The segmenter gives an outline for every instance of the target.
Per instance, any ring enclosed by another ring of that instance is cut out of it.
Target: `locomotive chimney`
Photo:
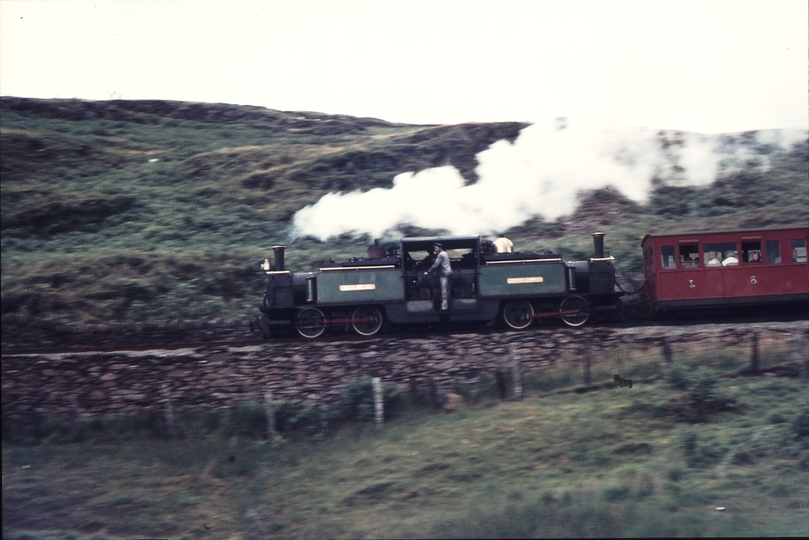
[[[592,234],[594,245],[595,254],[594,258],[604,258],[604,239],[605,233],[601,232],[596,232]]]
[[[374,244],[368,247],[367,254],[367,259],[382,259],[385,255],[385,249],[379,246],[379,240],[375,238]]]
[[[274,255],[275,261],[275,271],[284,271],[284,254],[285,246],[280,245],[278,246],[273,246]]]

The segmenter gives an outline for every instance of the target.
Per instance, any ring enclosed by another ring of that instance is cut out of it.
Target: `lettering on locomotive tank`
[[[340,285],[339,290],[343,292],[354,291],[360,291],[375,290],[376,286],[375,284],[354,284],[352,285]]]
[[[543,283],[544,279],[541,275],[536,277],[516,277],[507,279],[507,284],[523,284],[538,283]]]

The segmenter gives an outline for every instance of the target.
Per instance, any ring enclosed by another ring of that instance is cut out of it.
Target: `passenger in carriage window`
[[[805,240],[801,239],[799,240],[791,240],[792,254],[792,262],[807,262],[807,253]]]
[[[765,248],[766,246],[766,262],[769,264],[777,264],[781,263],[780,246],[780,242],[777,240],[772,240],[770,241],[766,241]]]
[[[760,252],[756,251],[754,251],[750,253],[750,260],[747,262],[754,263],[761,263],[762,261],[761,257]]]
[[[729,250],[725,253],[725,257],[722,263],[723,266],[738,265],[737,251],[733,250]]]
[[[710,251],[708,256],[708,260],[709,259],[705,266],[721,266],[722,263],[719,257],[719,254],[715,251]]]

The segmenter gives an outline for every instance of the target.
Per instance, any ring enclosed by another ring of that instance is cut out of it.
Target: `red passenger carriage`
[[[807,260],[807,242],[809,238],[809,227],[646,235],[642,242],[646,297],[653,312],[735,306],[792,303],[805,306],[809,313],[809,264]]]

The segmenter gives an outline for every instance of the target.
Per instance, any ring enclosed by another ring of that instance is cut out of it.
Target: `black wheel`
[[[506,324],[511,328],[519,330],[527,328],[533,320],[534,311],[532,306],[527,300],[512,300],[507,303],[503,310],[503,318]]]
[[[359,335],[370,336],[376,334],[382,328],[383,322],[383,317],[379,310],[373,306],[363,306],[356,309],[353,314],[352,318],[355,322],[352,323],[354,329]]]
[[[566,298],[561,302],[559,310],[560,316],[567,326],[576,327],[581,326],[588,320],[590,313],[590,309],[587,300],[580,296],[571,296]]]
[[[323,313],[316,308],[309,307],[301,310],[297,315],[295,319],[295,327],[301,336],[312,339],[318,337],[324,333],[326,326],[325,317]]]

